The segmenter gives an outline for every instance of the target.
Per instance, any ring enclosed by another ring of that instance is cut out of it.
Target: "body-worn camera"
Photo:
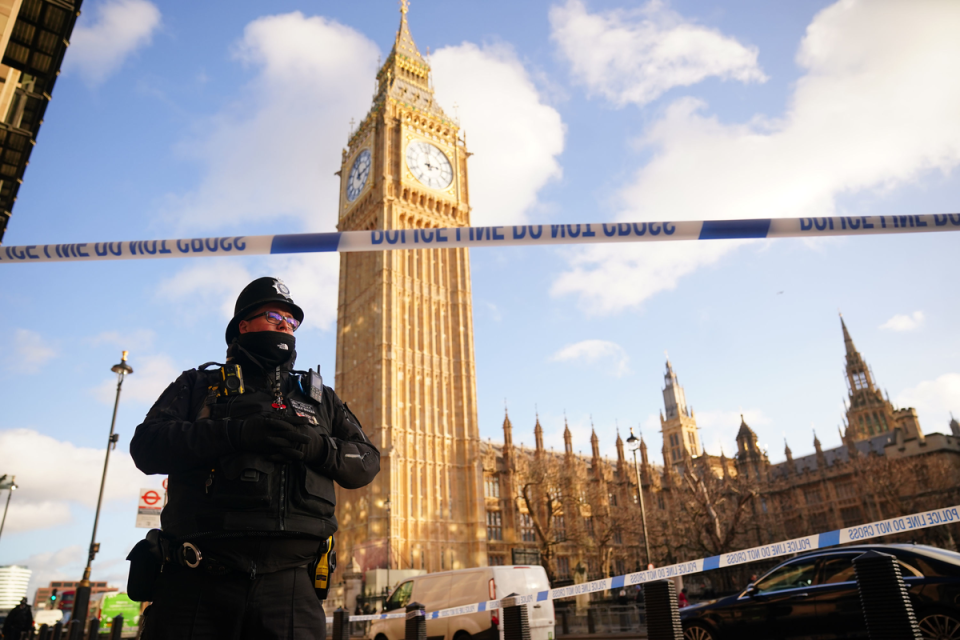
[[[240,365],[236,364],[226,364],[220,368],[221,379],[218,390],[218,396],[233,396],[243,394],[244,390],[242,371]]]

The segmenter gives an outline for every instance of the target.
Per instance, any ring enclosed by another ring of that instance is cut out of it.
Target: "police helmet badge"
[[[277,293],[286,297],[290,297],[290,291],[286,284],[280,279],[275,279],[272,285],[277,292]]]

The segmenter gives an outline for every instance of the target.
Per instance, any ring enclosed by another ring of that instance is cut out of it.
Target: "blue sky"
[[[960,82],[953,67],[960,54],[960,6],[947,2],[620,2],[589,0],[462,3],[413,0],[408,20],[421,52],[430,51],[437,97],[467,133],[474,224],[493,224],[957,212],[960,199]],[[707,452],[732,454],[742,412],[775,462],[783,459],[784,437],[796,456],[811,452],[814,429],[825,447],[838,446],[845,391],[840,309],[856,343],[897,406],[916,406],[925,432],[946,431],[951,410],[960,414],[960,336],[957,331],[956,234],[893,237],[475,250],[471,251],[480,430],[483,437],[499,440],[506,401],[517,440],[530,444],[537,410],[549,445],[560,448],[565,415],[578,449],[588,452],[591,424],[611,456],[617,429],[640,428],[657,461],[665,350],[697,415]],[[352,120],[361,121],[372,98],[377,61],[390,51],[399,19],[395,2],[207,3],[89,0],[79,21],[5,238],[7,245],[334,230],[340,160]],[[249,279],[269,273],[283,278],[308,314],[297,340],[302,365],[321,363],[328,383],[333,382],[338,261],[335,255],[3,266],[0,293],[0,470],[19,479],[0,546],[0,564],[21,563],[35,569],[34,587],[56,578],[79,578],[88,544],[115,384],[110,368],[127,348],[135,373],[124,385],[94,578],[125,584],[125,553],[144,533],[134,527],[138,487],[159,487],[161,478],[140,475],[127,454],[129,439],[154,399],[180,371],[223,356],[223,330],[237,292]]]

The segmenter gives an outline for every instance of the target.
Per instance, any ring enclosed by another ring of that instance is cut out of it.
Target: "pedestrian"
[[[336,528],[334,482],[350,490],[369,484],[380,470],[379,451],[366,437],[357,418],[315,371],[295,371],[296,331],[305,316],[281,280],[266,276],[249,283],[240,293],[226,331],[226,364],[210,363],[184,372],[166,389],[137,428],[129,449],[138,468],[147,474],[168,474],[168,501],[161,514],[162,530],[141,542],[163,563],[142,599],[153,601],[144,614],[144,640],[217,639],[246,640],[300,640],[326,637],[323,589],[336,558],[329,551]],[[131,583],[139,556],[136,547],[131,554]]]
[[[678,595],[678,608],[683,608],[689,606],[690,604],[689,600],[687,596],[687,589],[684,587]]]
[[[33,627],[33,618],[31,608],[25,596],[17,606],[9,611],[2,627],[2,635],[5,640],[13,639],[19,640],[23,632],[29,632]]]

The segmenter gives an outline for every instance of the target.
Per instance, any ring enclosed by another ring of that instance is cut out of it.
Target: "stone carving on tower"
[[[340,260],[336,365],[336,391],[357,415],[370,439],[381,448],[381,471],[374,483],[360,490],[338,489],[338,550],[345,566],[355,557],[362,568],[423,569],[430,572],[484,565],[486,560],[482,472],[480,468],[469,255],[465,248],[444,248],[437,229],[470,225],[466,146],[458,126],[436,103],[430,81],[430,67],[415,45],[407,22],[407,2],[403,2],[395,44],[377,74],[378,87],[370,110],[350,136],[342,157],[338,230],[376,231],[388,246],[404,234],[435,249],[342,254]]]

